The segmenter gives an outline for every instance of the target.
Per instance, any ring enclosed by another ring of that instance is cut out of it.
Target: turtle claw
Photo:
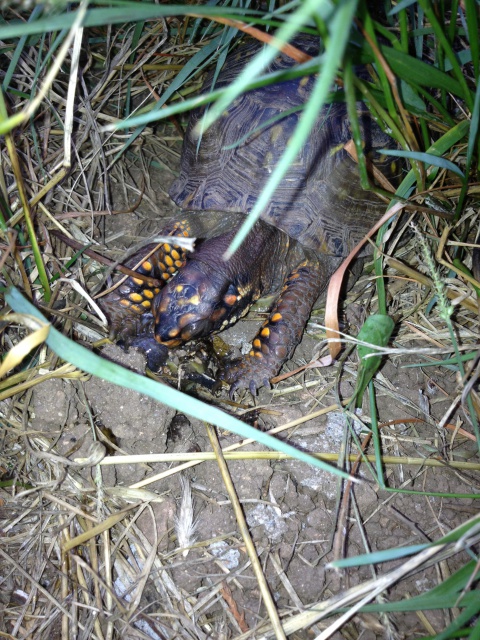
[[[220,375],[222,380],[230,384],[229,397],[233,400],[235,393],[244,390],[250,391],[251,395],[255,397],[259,389],[264,386],[269,389],[271,388],[269,377],[275,375],[276,371],[259,363],[257,359],[253,360],[248,355],[246,358],[233,360],[226,364]]]

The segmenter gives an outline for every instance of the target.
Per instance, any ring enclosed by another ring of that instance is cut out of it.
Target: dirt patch
[[[337,554],[351,556],[403,546],[418,545],[443,536],[476,512],[475,501],[404,495],[385,492],[372,483],[372,475],[364,465],[360,474],[365,482],[352,488],[342,535],[338,530],[339,506],[344,495],[333,475],[292,460],[238,460],[227,463],[278,610],[302,609],[392,570],[399,562],[370,567],[357,567],[338,574],[326,565]],[[253,630],[266,615],[222,477],[214,461],[205,461],[182,471],[193,492],[193,509],[196,525],[187,556],[179,547],[174,523],[181,513],[182,491],[179,474],[169,475],[144,486],[160,500],[139,510],[134,527],[143,549],[155,550],[161,566],[161,578],[153,572],[145,584],[139,603],[146,626],[151,629],[161,592],[166,587],[171,599],[189,593],[201,614],[221,629],[232,628],[239,632],[238,622],[227,607],[226,584],[247,626]],[[147,397],[93,378],[83,384],[54,380],[38,386],[32,396],[31,428],[50,440],[56,452],[77,459],[87,454],[95,431],[113,455],[211,451],[203,423],[162,406]],[[382,420],[390,425],[383,427],[383,454],[429,458],[433,447],[449,441],[435,429],[449,401],[432,396],[428,416],[419,405],[419,389],[427,395],[427,378],[419,370],[413,375],[387,362],[379,379],[378,410]],[[476,477],[467,472],[459,473],[443,468],[398,465],[386,467],[387,486],[450,493],[470,493],[478,485]],[[333,410],[279,436],[308,452],[338,453],[342,450],[346,425],[345,414]],[[354,625],[362,637],[381,638],[391,629],[400,638],[425,633],[425,621],[410,613],[395,613],[386,621],[368,614],[357,617]],[[140,463],[102,467],[102,489],[105,493],[141,483],[170,470],[171,463]],[[315,392],[305,389],[277,400],[269,395],[268,414],[260,413],[260,429],[301,419],[315,404]],[[438,568],[431,567],[391,588],[390,600],[424,594],[438,582]],[[145,365],[141,355],[110,347],[107,356],[137,371]],[[443,565],[444,578],[466,562],[461,553]],[[438,629],[447,624],[443,614],[434,611],[425,613],[429,624]],[[119,577],[117,592],[128,600],[128,586],[138,582]],[[444,389],[453,383],[449,376],[436,376],[436,385]],[[87,470],[80,472],[85,486],[91,487],[95,474]],[[462,455],[475,455],[475,444],[462,441]],[[221,443],[224,448],[238,439],[223,433]],[[323,399],[324,405],[335,403],[332,394]],[[250,451],[264,451],[262,445],[249,446]],[[133,628],[146,628],[132,622]],[[326,382],[330,374],[322,372]]]

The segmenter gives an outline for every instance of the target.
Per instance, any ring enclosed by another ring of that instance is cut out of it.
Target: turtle
[[[136,343],[148,348],[154,340],[170,348],[221,331],[245,315],[256,300],[272,293],[278,294],[269,316],[260,328],[247,355],[226,362],[219,377],[230,385],[230,393],[247,388],[254,396],[260,387],[267,386],[293,352],[300,340],[314,305],[343,259],[380,217],[387,206],[377,195],[362,188],[357,165],[343,147],[352,137],[345,102],[333,101],[322,109],[303,148],[239,250],[226,262],[223,257],[245,216],[252,209],[297,126],[303,105],[311,93],[315,77],[292,78],[246,92],[232,103],[217,122],[198,139],[195,127],[204,114],[204,107],[192,112],[183,143],[180,173],[170,189],[170,195],[182,212],[162,230],[172,239],[160,245],[148,259],[137,253],[128,260],[128,266],[139,265],[139,273],[157,278],[162,284],[152,289],[139,279],[130,277],[114,292],[107,295],[103,303],[109,314],[114,333],[137,334]],[[392,146],[392,140],[374,121],[365,106],[359,102],[357,108],[365,152],[385,174],[392,178],[396,170],[390,158],[380,155],[377,150]],[[261,45],[247,41],[228,56],[214,86],[220,88],[234,80]],[[312,56],[318,54],[318,39],[304,34],[293,41],[296,46]],[[196,235],[197,242],[194,253],[187,253],[175,245],[175,236]],[[279,52],[267,71],[282,71],[295,65],[291,58]],[[212,86],[212,75],[205,80],[204,91]]]

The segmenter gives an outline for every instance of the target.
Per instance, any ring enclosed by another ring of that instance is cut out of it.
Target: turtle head
[[[247,312],[252,303],[252,296],[244,296],[225,270],[213,269],[208,265],[192,260],[185,265],[171,280],[156,297],[153,306],[153,312],[155,323],[155,340],[169,347],[174,347],[193,339],[205,337],[234,323]]]

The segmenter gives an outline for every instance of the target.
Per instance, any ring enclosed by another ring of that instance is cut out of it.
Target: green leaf
[[[389,316],[381,314],[376,314],[367,318],[358,335],[357,339],[369,345],[358,345],[357,348],[360,360],[360,367],[357,382],[357,387],[355,395],[357,402],[360,400],[367,386],[380,366],[382,355],[370,355],[378,353],[374,346],[383,348],[388,344],[395,325],[393,321]]]
[[[459,167],[452,162],[442,157],[439,157],[429,153],[408,151],[383,149],[379,152],[385,155],[389,155],[417,160],[426,164],[440,167],[456,174],[463,179],[465,177],[463,173],[459,168]]]
[[[381,50],[394,74],[407,81],[411,81],[418,85],[430,88],[436,88],[445,90],[463,98],[463,88],[457,80],[432,65],[426,63],[400,51],[385,46],[381,46]]]

